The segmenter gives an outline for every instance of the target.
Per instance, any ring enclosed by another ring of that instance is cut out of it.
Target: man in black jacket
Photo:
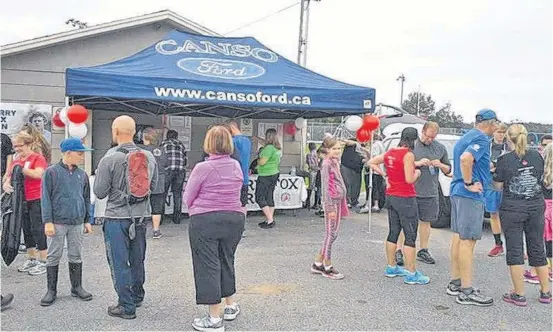
[[[363,157],[358,153],[357,148],[359,143],[355,144],[351,144],[347,143],[342,155],[341,162],[341,172],[346,185],[347,193],[348,207],[357,207],[359,203],[359,199],[361,187],[363,163]],[[349,141],[356,141],[354,138]]]

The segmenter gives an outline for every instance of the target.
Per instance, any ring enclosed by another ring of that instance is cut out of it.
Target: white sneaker
[[[362,207],[359,211],[360,214],[365,214],[369,213],[370,208],[366,206]]]
[[[21,272],[27,272],[36,266],[38,261],[35,259],[30,259],[28,258],[23,264],[22,266],[18,268],[18,271]]]
[[[240,307],[236,304],[233,306],[225,306],[224,311],[224,317],[223,317],[225,321],[231,321],[235,319],[240,313]]]
[[[38,261],[35,267],[34,267],[28,271],[29,274],[34,276],[37,275],[41,275],[46,273],[47,271],[46,264],[47,263]]]

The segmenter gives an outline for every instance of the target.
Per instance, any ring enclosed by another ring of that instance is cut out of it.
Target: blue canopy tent
[[[211,117],[282,119],[331,117],[374,112],[376,90],[343,83],[315,73],[292,62],[275,53],[253,38],[228,38],[197,35],[173,30],[162,40],[136,54],[107,64],[81,68],[67,68],[66,73],[66,95],[72,104],[80,104],[90,109],[113,110],[134,113],[163,114]]]

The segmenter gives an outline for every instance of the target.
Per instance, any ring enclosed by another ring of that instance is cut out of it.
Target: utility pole
[[[298,54],[297,63],[300,65],[305,67],[306,64],[307,54],[308,30],[309,26],[309,18],[310,4],[312,0],[301,0],[300,20],[299,33]],[[319,2],[322,0],[314,0],[313,1]]]
[[[400,102],[400,108],[402,107],[403,99],[404,83],[406,79],[403,73],[401,73],[401,75],[395,80],[401,82]]]
[[[305,67],[306,66],[307,52],[308,28],[309,26],[309,12],[311,0],[301,0],[299,35],[298,50],[298,54],[297,61],[298,65]],[[300,158],[300,169],[304,169],[305,163],[304,152],[305,154],[305,144],[307,137],[307,128],[302,128],[300,131],[301,135]],[[320,0],[314,0],[312,1],[320,2]]]
[[[417,117],[419,117],[420,113],[420,85],[418,86],[417,97]]]

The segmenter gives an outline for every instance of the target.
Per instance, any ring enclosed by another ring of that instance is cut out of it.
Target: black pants
[[[404,245],[415,248],[418,228],[418,210],[416,197],[412,197],[406,198],[407,197],[387,196],[387,203],[389,222],[389,233],[387,239],[388,242],[397,243],[401,230],[404,230],[405,240]]]
[[[362,174],[361,170],[357,171],[358,170],[351,169],[342,165],[341,169],[341,173],[345,183],[347,192],[347,197],[348,203],[356,207],[359,203],[359,198],[361,187],[362,178]]]
[[[42,222],[41,207],[41,201],[39,198],[38,200],[26,201],[23,206],[22,225],[25,245],[27,249],[34,248],[40,251],[47,249],[47,240],[44,231],[44,227]]]
[[[366,205],[370,207],[374,206],[374,202],[378,201],[378,207],[383,208],[385,204],[385,191],[384,180],[382,176],[373,173],[372,178],[372,193],[370,205],[368,204],[369,194],[369,172],[366,172],[364,176],[365,185],[366,191],[366,201],[367,201]]]
[[[256,201],[260,208],[263,208],[267,206],[271,207],[275,207],[274,198],[274,194],[275,188],[278,182],[279,174],[268,176],[258,176],[256,183],[255,197]]]
[[[165,197],[164,201],[166,201],[170,186],[173,196],[173,222],[180,222],[182,211],[182,195],[183,185],[185,180],[186,174],[185,170],[166,170],[165,185]]]
[[[504,232],[506,247],[506,257],[507,265],[524,265],[523,235],[525,236],[526,242],[529,265],[533,267],[538,267],[547,265],[544,244],[544,206],[532,211],[508,211],[500,209],[499,212],[502,231]]]
[[[192,255],[196,294],[196,304],[201,305],[211,305],[220,303],[222,298],[232,296],[236,291],[235,271],[234,262],[236,249],[241,239],[245,224],[245,214],[237,212],[211,212],[202,214],[190,216],[189,239]]]

